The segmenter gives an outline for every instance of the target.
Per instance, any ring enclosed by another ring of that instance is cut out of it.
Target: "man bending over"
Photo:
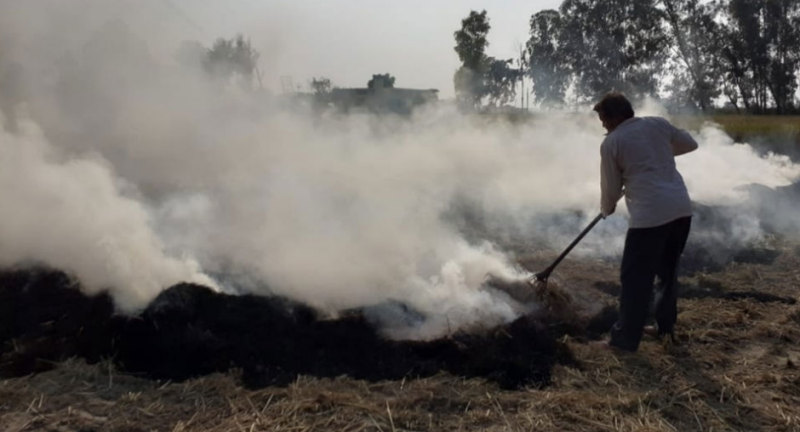
[[[621,93],[609,93],[594,108],[608,133],[601,146],[601,206],[604,217],[613,214],[617,203],[624,193],[630,218],[621,267],[621,290],[619,319],[612,328],[610,340],[603,344],[631,351],[638,349],[648,315],[656,275],[663,294],[656,305],[656,328],[647,329],[661,338],[666,335],[674,338],[674,328],[677,318],[677,278],[678,264],[690,231],[692,208],[690,198],[682,177],[676,168],[674,157],[696,150],[699,145],[688,133],[675,127],[665,119],[658,117],[636,117],[629,101]]]

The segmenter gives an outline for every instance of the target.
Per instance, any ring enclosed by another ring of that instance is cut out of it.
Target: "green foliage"
[[[367,86],[369,89],[382,88],[393,88],[395,83],[395,77],[387,73],[388,74],[379,74],[373,75]]]
[[[764,20],[769,62],[767,68],[767,79],[769,83],[769,88],[778,113],[783,114],[789,112],[792,108],[794,95],[798,87],[798,77],[796,73],[800,67],[800,0],[769,0],[765,2]]]
[[[484,100],[491,106],[501,106],[513,100],[516,94],[516,84],[521,76],[521,69],[511,67],[512,60],[502,60],[487,56],[485,51],[488,46],[487,36],[491,27],[485,10],[481,12],[471,11],[467,18],[463,19],[461,29],[454,33],[456,44],[454,49],[458,55],[463,65],[454,74],[454,87],[460,104],[464,107],[475,108],[481,106]]]
[[[576,103],[592,101],[608,91],[619,90],[635,99],[665,91],[669,93],[671,105],[707,110],[723,95],[732,106],[753,113],[797,113],[796,97],[800,67],[800,0],[564,0],[558,10],[544,10],[532,16],[530,22],[530,37],[525,48],[528,58],[526,74],[533,80],[533,98],[542,105],[561,104],[568,93]],[[480,16],[471,16],[463,23],[473,25]],[[460,73],[461,82],[469,83],[468,74]]]
[[[545,10],[533,15],[530,21],[530,37],[526,47],[528,58],[528,68],[527,73],[534,82],[532,93],[536,102],[546,105],[559,105],[563,103],[566,89],[569,84],[570,67],[565,54],[567,43],[564,39],[567,35],[561,15],[557,10]]]
[[[462,27],[454,33],[456,44],[455,50],[464,67],[473,71],[478,71],[485,66],[486,60],[486,56],[485,51],[489,44],[487,39],[488,33],[491,27],[488,20],[487,12],[484,10],[479,13],[475,11],[471,11],[468,17],[462,20]]]
[[[609,91],[615,90],[624,92],[635,99],[656,93],[660,68],[665,56],[667,39],[661,26],[661,15],[653,0],[566,0],[562,5],[562,14],[570,22],[564,27],[574,34],[564,38],[567,55],[571,62],[578,95],[587,100],[593,100]]]
[[[662,12],[657,6],[655,0],[564,0],[559,11],[549,10],[535,14],[530,21],[530,38],[527,44],[530,66],[528,73],[534,81],[533,93],[537,101],[547,104],[557,104],[562,102],[567,89],[571,84],[576,100],[593,100],[603,94],[613,90],[623,91],[633,98],[639,98],[657,93],[660,66],[665,58],[668,38],[661,25]]]
[[[516,94],[515,88],[516,82],[521,78],[521,71],[517,68],[512,67],[513,59],[500,60],[490,57],[488,60],[488,68],[485,72],[484,91],[490,105],[496,107],[507,104],[513,100]]]
[[[800,149],[800,116],[735,115],[729,114],[717,114],[708,116],[678,116],[674,118],[677,124],[684,128],[695,130],[700,128],[707,121],[712,121],[719,126],[731,137],[737,142],[758,142],[760,148],[782,154],[797,154]]]
[[[454,48],[463,65],[454,74],[454,85],[457,97],[461,105],[467,107],[478,107],[486,92],[484,79],[488,66],[488,60],[485,51],[489,44],[487,39],[488,33],[491,28],[486,11],[471,11],[467,18],[463,18],[461,28],[453,34],[457,43]]]
[[[718,48],[722,55],[724,74],[733,85],[724,92],[737,108],[739,100],[747,111],[753,113],[766,113],[772,104],[779,115],[794,111],[794,95],[797,89],[796,73],[800,65],[800,0],[731,0],[713,2],[720,23],[721,35]]]
[[[673,48],[673,61],[669,69],[673,76],[673,80],[666,88],[672,94],[671,103],[677,106],[694,106],[704,111],[713,106],[713,102],[722,92],[720,84],[722,65],[718,58],[718,43],[720,32],[718,24],[714,20],[714,10],[698,0],[661,0],[667,25],[670,44]]]

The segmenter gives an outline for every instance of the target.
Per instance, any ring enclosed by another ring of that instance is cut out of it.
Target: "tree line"
[[[532,81],[531,97],[544,107],[586,103],[611,90],[622,91],[635,99],[663,96],[671,106],[705,111],[715,109],[722,103],[739,112],[787,114],[800,112],[796,95],[800,78],[800,0],[565,0],[557,10],[542,10],[530,18],[529,39],[514,66],[514,60],[499,60],[487,55],[489,22],[486,12],[471,11],[455,34],[456,51],[463,65],[455,72],[454,83],[458,100],[464,105],[473,106],[505,104],[514,99],[517,85],[525,76]]]

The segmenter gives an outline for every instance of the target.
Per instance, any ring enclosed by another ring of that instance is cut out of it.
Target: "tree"
[[[395,81],[395,77],[387,73],[385,74],[379,74],[373,75],[371,80],[368,82],[367,86],[369,89],[384,88],[393,88]]]
[[[322,77],[318,78],[312,78],[310,85],[313,90],[315,95],[320,96],[324,96],[330,94],[332,88],[330,79]]]
[[[660,10],[655,6],[655,0],[565,0],[559,9],[564,23],[561,41],[564,57],[570,66],[575,82],[575,91],[578,96],[591,100],[611,90],[623,91],[635,98],[656,94],[660,67],[665,57],[667,40],[662,26]]]
[[[749,63],[744,41],[740,39],[740,27],[733,21],[729,2],[716,0],[710,4],[719,26],[719,37],[714,40],[714,49],[719,53],[724,77],[723,93],[738,110],[740,101],[746,111],[753,112],[753,78],[749,68]]]
[[[764,29],[764,2],[760,0],[730,0],[725,10],[727,14],[727,46],[725,50],[730,63],[732,72],[736,75],[738,81],[743,102],[751,112],[760,113],[766,112],[768,101],[768,73],[769,59],[767,51],[768,45]]]
[[[721,68],[715,43],[719,37],[719,30],[714,18],[713,10],[698,0],[660,0],[665,12],[672,59],[670,70],[673,76],[673,81],[668,87],[676,104],[684,106],[690,104],[704,111],[713,106],[713,102],[720,94],[720,72]]]
[[[514,99],[516,94],[516,82],[520,79],[521,73],[519,69],[512,67],[513,59],[504,60],[500,60],[490,57],[484,86],[484,92],[490,105],[496,107],[504,105],[508,103]]]
[[[564,54],[565,41],[563,39],[564,27],[561,15],[557,10],[544,10],[532,16],[530,22],[530,38],[527,43],[528,63],[528,68],[527,72],[533,81],[533,89],[532,93],[536,102],[546,105],[559,105],[563,103],[565,92],[569,83],[569,77],[570,69]]]
[[[221,38],[217,39],[210,50],[208,50],[204,65],[206,69],[212,76],[226,80],[236,80],[243,88],[251,88],[256,71],[258,59],[260,55],[251,45],[250,41],[244,39],[243,35],[240,34],[229,40]]]
[[[481,12],[471,11],[468,17],[462,20],[462,28],[454,33],[456,43],[455,50],[464,67],[475,71],[479,70],[484,66],[486,59],[485,51],[489,44],[487,39],[488,33],[491,28],[487,14],[485,10]]]
[[[516,83],[521,77],[520,70],[511,66],[513,60],[502,60],[487,56],[486,49],[489,45],[487,39],[488,33],[491,27],[485,10],[480,12],[471,11],[467,18],[463,19],[461,29],[453,33],[457,44],[454,48],[463,65],[454,74],[454,84],[458,100],[464,106],[474,108],[482,105],[484,98],[491,106],[497,106],[505,104],[514,99],[516,94]]]
[[[462,104],[474,107],[480,105],[482,99],[485,94],[484,76],[488,68],[488,59],[485,52],[489,44],[487,38],[488,33],[491,28],[487,14],[484,9],[482,12],[471,11],[467,18],[463,18],[461,28],[453,34],[457,43],[454,49],[458,55],[462,65],[456,72],[454,78],[454,84],[457,97]]]
[[[729,2],[715,2],[718,12],[722,18],[724,39],[721,48],[724,55],[726,73],[733,78],[738,94],[747,110],[753,113],[766,113],[772,104],[777,114],[790,113],[794,108],[794,95],[797,89],[796,72],[800,62],[800,0],[733,0]]]
[[[737,108],[739,100],[749,113],[767,113],[772,106],[778,114],[788,113],[794,110],[794,95],[798,88],[797,73],[800,63],[800,0],[716,0],[712,3],[718,24],[720,37],[716,39],[715,51],[721,54],[722,66],[721,70],[725,77],[723,92]]]
[[[328,105],[331,101],[331,93],[332,87],[330,79],[322,77],[318,78],[314,78],[310,81],[310,85],[313,91],[314,96],[314,100],[317,106],[324,107]]]
[[[559,9],[542,11],[532,16],[530,22],[530,38],[527,43],[527,73],[533,81],[533,96],[541,104],[560,103],[568,92],[573,95],[576,103],[591,100],[611,90],[623,91],[635,99],[667,90],[676,104],[683,106],[691,105],[704,110],[711,108],[720,96],[724,96],[737,110],[741,107],[751,113],[762,113],[774,108],[778,114],[796,111],[795,102],[800,80],[800,0],[563,0]],[[456,80],[480,89],[480,75],[458,72]]]
[[[568,74],[563,78],[569,80],[573,87],[572,91],[576,104],[587,93],[580,88],[587,87],[583,83],[584,71],[593,67],[590,57],[588,39],[584,36],[589,30],[587,17],[592,6],[588,1],[576,0],[564,0],[559,8],[559,12],[561,16],[560,31],[558,42],[559,57],[568,68]]]
[[[794,95],[798,87],[796,72],[800,66],[800,0],[766,0],[764,13],[765,35],[767,42],[769,61],[767,69],[767,77],[771,94],[778,114],[786,114],[793,110],[794,100]]]

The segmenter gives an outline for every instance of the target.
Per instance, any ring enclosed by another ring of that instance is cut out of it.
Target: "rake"
[[[600,212],[578,236],[556,259],[553,263],[544,270],[535,274],[528,278],[528,283],[536,289],[538,295],[552,307],[562,307],[571,302],[570,296],[565,292],[559,289],[556,290],[548,288],[548,280],[555,269],[571,251],[604,216]]]

